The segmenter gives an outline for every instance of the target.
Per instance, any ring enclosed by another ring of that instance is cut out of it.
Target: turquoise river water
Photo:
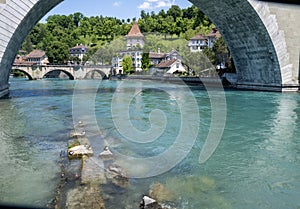
[[[221,140],[212,156],[205,163],[199,164],[199,155],[211,127],[212,107],[218,108],[218,104],[212,105],[206,90],[197,86],[187,87],[180,84],[176,84],[142,81],[102,81],[90,80],[86,81],[52,80],[29,81],[20,79],[11,79],[10,98],[0,100],[0,204],[16,204],[45,207],[50,203],[56,194],[56,189],[60,180],[60,152],[66,149],[70,131],[73,129],[73,120],[83,120],[90,140],[109,145],[113,151],[128,156],[142,159],[162,155],[176,140],[178,135],[186,140],[179,141],[181,147],[193,146],[180,152],[175,151],[168,157],[178,159],[171,162],[166,157],[155,158],[154,166],[145,171],[139,162],[130,164],[132,170],[140,170],[130,181],[130,186],[124,189],[103,187],[104,195],[113,197],[107,199],[107,208],[138,208],[141,197],[149,192],[149,186],[159,182],[172,192],[173,198],[170,204],[182,209],[221,209],[225,208],[242,209],[300,209],[300,94],[226,90],[226,107],[220,107],[227,115]],[[133,133],[138,135],[137,141],[128,141],[124,135]],[[150,133],[146,131],[152,128],[152,121],[159,126]],[[97,128],[88,123],[94,119],[98,122]],[[85,109],[93,111],[92,116],[86,114]],[[219,90],[213,90],[212,95],[219,95]],[[157,114],[150,114],[152,110],[158,110]],[[175,158],[183,154],[187,154],[182,158]],[[127,115],[131,120],[126,122]],[[188,124],[182,125],[184,120]],[[94,105],[90,106],[90,100]]]

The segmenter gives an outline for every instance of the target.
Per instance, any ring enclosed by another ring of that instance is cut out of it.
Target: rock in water
[[[77,138],[84,137],[86,133],[84,132],[86,131],[81,131],[73,130],[72,132],[71,130],[70,137],[71,138]]]
[[[90,146],[83,145],[79,145],[68,149],[68,156],[70,159],[79,158],[83,157],[85,155],[90,157],[94,155],[93,151]]]
[[[159,202],[170,202],[175,200],[176,199],[175,195],[162,184],[160,183],[155,183],[150,186],[149,196],[155,199]]]
[[[112,160],[113,158],[113,154],[109,149],[107,146],[103,149],[105,150],[99,154],[99,157],[104,160]]]
[[[105,174],[107,179],[111,181],[114,184],[122,188],[126,188],[129,184],[129,178],[127,173],[119,166],[115,164],[111,165],[110,165],[108,169],[107,169]]]
[[[142,209],[161,209],[160,205],[157,202],[157,201],[147,196],[144,196],[141,202],[140,207]]]
[[[94,157],[90,158],[85,156],[83,156],[82,161],[81,181],[82,184],[97,184],[97,185],[101,184],[105,184],[108,182],[106,182],[104,166],[103,162],[101,159]]]
[[[70,190],[67,194],[67,197],[66,208],[71,209],[105,209],[105,204],[101,196],[101,194],[100,190],[98,186],[93,186],[91,187],[81,187]]]

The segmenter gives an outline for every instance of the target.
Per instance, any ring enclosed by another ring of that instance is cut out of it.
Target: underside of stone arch
[[[300,29],[298,21],[300,17],[299,8],[286,8],[281,5],[277,5],[266,3],[262,3],[255,0],[189,0],[195,5],[199,7],[215,24],[221,32],[228,46],[237,69],[238,81],[238,88],[281,91],[283,89],[289,89],[298,90],[299,78],[299,57],[300,41],[299,39]],[[10,0],[0,4],[0,46],[0,97],[8,91],[8,84],[9,72],[15,56],[23,41],[35,24],[49,11],[63,0]],[[285,25],[292,25],[296,24],[294,28],[294,36],[287,35],[289,28]],[[282,16],[284,14],[288,15],[289,24],[283,24]]]

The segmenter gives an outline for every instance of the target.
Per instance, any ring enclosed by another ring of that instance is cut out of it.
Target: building
[[[142,53],[143,55],[142,48],[143,48],[145,43],[144,40],[144,35],[142,34],[136,21],[135,21],[129,32],[125,37],[126,41],[126,50],[119,51],[116,56],[112,58],[112,63],[115,69],[116,73],[121,74],[123,73],[122,63],[123,59],[124,56],[127,55],[131,56],[133,65],[132,66],[133,69],[137,72],[143,71],[142,70],[141,65],[142,67],[141,59],[142,61]]]
[[[182,60],[182,58],[180,54],[174,49],[172,49],[172,51],[168,53],[162,53],[161,54],[160,49],[158,49],[158,52],[149,52],[149,56],[150,62],[151,64],[156,65],[163,61],[175,59]]]
[[[122,65],[123,58],[126,54],[127,55],[131,56],[132,60],[132,67],[136,70],[134,71],[138,72],[142,71],[142,67],[141,69],[142,63],[142,54],[143,54],[142,50],[138,49],[130,49],[126,50],[117,52],[117,56],[113,57],[113,58],[112,62],[114,67],[117,74],[123,74],[123,70]]]
[[[14,64],[25,65],[46,65],[49,63],[48,58],[45,52],[41,50],[34,50],[29,53],[30,54],[25,55],[24,53],[25,53],[24,51],[20,51],[20,54],[16,56],[16,58]]]
[[[201,51],[206,47],[212,48],[214,43],[217,39],[221,37],[221,35],[219,31],[215,28],[209,34],[205,36],[201,34],[197,34],[193,37],[190,40],[188,46],[189,47],[191,52],[196,52]]]
[[[69,52],[70,56],[74,57],[78,57],[82,62],[84,55],[88,52],[88,48],[84,45],[82,44],[78,45],[78,44],[74,47],[70,48]]]
[[[129,32],[125,37],[126,41],[127,50],[135,48],[139,48],[139,49],[143,48],[145,43],[144,39],[144,35],[142,34],[138,25],[136,21],[134,21],[130,31]]]
[[[163,75],[168,74],[181,74],[187,72],[183,65],[182,66],[181,60],[177,59],[169,59],[171,60],[166,60],[161,62],[155,66],[156,71],[155,74]]]

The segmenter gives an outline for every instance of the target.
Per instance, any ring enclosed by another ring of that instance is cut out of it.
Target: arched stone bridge
[[[271,3],[267,3],[255,0],[189,0],[198,7],[216,24],[229,47],[232,56],[237,70],[239,88],[252,89],[282,91],[292,90],[295,91],[299,89],[299,62],[300,40],[300,10],[299,6],[294,6]],[[8,84],[9,72],[17,52],[26,36],[38,21],[49,11],[63,0],[0,0],[0,89],[1,95],[8,93]]]
[[[18,70],[25,73],[30,80],[37,79],[42,79],[48,74],[55,71],[59,71],[63,72],[68,75],[68,76],[71,80],[78,79],[83,79],[94,76],[92,74],[96,72],[101,75],[102,78],[108,78],[110,75],[112,70],[112,66],[106,65],[108,66],[94,66],[88,65],[84,66],[74,65],[34,65],[30,66],[26,65],[13,65],[11,70]]]

